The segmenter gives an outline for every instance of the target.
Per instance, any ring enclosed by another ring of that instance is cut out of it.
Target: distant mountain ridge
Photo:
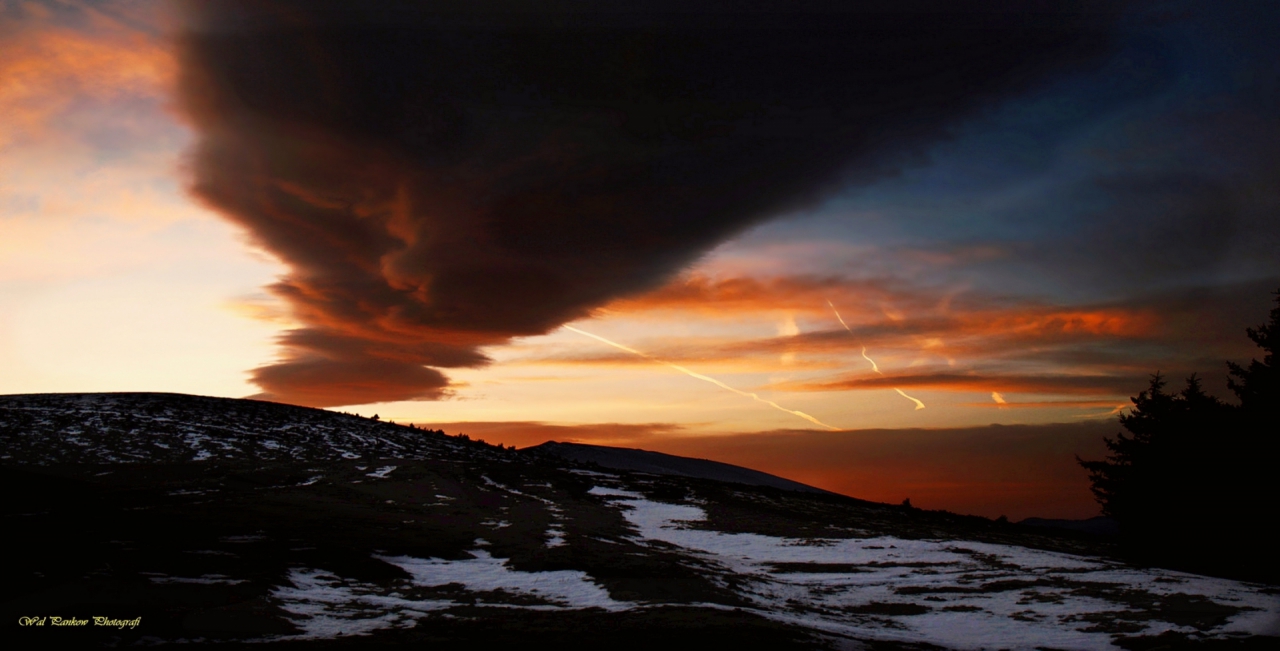
[[[765,486],[787,490],[824,494],[836,494],[828,491],[766,473],[730,464],[710,460],[685,457],[638,449],[550,441],[539,445],[521,449],[522,452],[544,453],[584,463],[593,463],[605,468],[654,474],[706,479],[755,486]]]
[[[1051,519],[1032,517],[1021,520],[1017,524],[1025,526],[1069,530],[1100,536],[1113,536],[1119,534],[1119,525],[1115,520],[1101,516],[1096,516],[1088,519]]]

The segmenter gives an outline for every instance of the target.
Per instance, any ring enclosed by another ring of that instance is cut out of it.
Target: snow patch
[[[393,465],[381,467],[372,472],[366,474],[366,476],[382,479],[388,478],[391,472],[397,469],[397,466]]]
[[[285,636],[285,639],[327,639],[347,635],[366,635],[377,630],[394,627],[413,627],[417,620],[432,611],[448,608],[455,604],[449,600],[418,600],[406,599],[397,593],[379,594],[384,591],[378,586],[345,580],[327,572],[309,569],[292,569],[287,579],[292,585],[273,588],[271,595],[286,612],[296,616],[293,622],[303,632],[296,636]]]
[[[568,472],[579,475],[595,477],[603,477],[613,479],[619,479],[618,475],[593,471],[581,469],[568,469]]]
[[[501,591],[537,597],[559,607],[569,609],[598,608],[613,611],[627,610],[635,604],[613,600],[605,589],[592,581],[585,572],[574,570],[562,570],[542,572],[523,572],[509,568],[506,559],[495,558],[482,548],[468,552],[474,558],[463,560],[422,559],[406,556],[374,556],[379,559],[401,568],[410,574],[415,585],[427,587],[440,586],[456,583],[476,592]]]
[[[866,539],[796,539],[749,533],[725,533],[695,527],[707,517],[699,507],[650,501],[637,493],[596,486],[589,493],[613,498],[642,540],[660,541],[683,548],[737,578],[738,594],[756,604],[758,615],[848,638],[934,644],[956,649],[1045,647],[1079,649],[1113,649],[1111,634],[1100,629],[1099,621],[1119,621],[1135,629],[1128,633],[1155,635],[1167,631],[1218,637],[1230,632],[1264,634],[1273,630],[1280,615],[1280,599],[1248,584],[1169,571],[1140,569],[1109,561],[1011,546],[965,541],[913,540],[885,537]],[[1199,600],[1246,608],[1220,627],[1201,626],[1201,630],[1160,619],[1159,597],[1176,595],[1179,600]]]
[[[417,619],[460,604],[453,599],[414,599],[404,596],[404,592],[416,588],[435,588],[457,584],[471,592],[490,593],[485,597],[467,602],[473,606],[554,610],[597,608],[612,611],[632,609],[638,604],[613,600],[605,589],[593,582],[585,572],[569,570],[542,572],[523,572],[511,569],[505,559],[494,558],[484,549],[469,551],[473,558],[462,560],[423,559],[405,556],[373,556],[403,569],[411,575],[410,586],[401,585],[397,589],[345,579],[331,573],[312,569],[292,569],[288,578],[290,585],[273,588],[270,594],[282,609],[294,616],[293,623],[302,630],[300,635],[278,637],[274,639],[326,639],[340,636],[363,635],[385,628],[415,626]],[[505,594],[541,602],[533,604],[491,600],[495,594],[499,599]],[[478,546],[487,542],[476,540]]]

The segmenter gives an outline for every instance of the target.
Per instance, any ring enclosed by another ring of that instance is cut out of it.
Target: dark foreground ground
[[[1275,587],[1130,566],[1115,559],[1105,539],[855,500],[843,496],[606,469],[349,416],[263,403],[149,394],[0,397],[1,483],[8,555],[0,576],[5,637],[41,644],[74,639],[78,645],[122,646],[185,643],[319,648],[410,644],[469,649],[546,642],[577,648],[650,648],[674,642],[746,648],[1280,648],[1280,592]],[[55,626],[54,618],[88,620],[84,626]],[[95,617],[119,622],[95,626]]]

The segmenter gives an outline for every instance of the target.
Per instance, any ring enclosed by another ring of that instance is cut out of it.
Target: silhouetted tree
[[[1231,362],[1227,363],[1229,371],[1228,386],[1240,400],[1241,413],[1260,426],[1264,420],[1274,426],[1280,413],[1280,368],[1277,364],[1277,348],[1280,344],[1280,290],[1276,290],[1276,306],[1271,310],[1269,322],[1257,328],[1248,328],[1246,332],[1250,339],[1266,352],[1261,362],[1254,358],[1247,368]]]
[[[1120,434],[1114,439],[1105,439],[1110,455],[1106,461],[1080,461],[1091,474],[1092,490],[1106,515],[1117,520],[1125,532],[1135,535],[1159,532],[1164,533],[1192,511],[1201,511],[1207,496],[1217,491],[1213,481],[1203,481],[1214,469],[1204,466],[1213,454],[1213,446],[1224,444],[1219,430],[1226,424],[1229,407],[1214,397],[1205,394],[1198,379],[1193,374],[1180,394],[1164,392],[1165,380],[1158,372],[1152,378],[1149,388],[1132,399],[1134,409],[1119,419],[1130,435]]]
[[[1277,357],[1277,348],[1280,344],[1280,290],[1276,290],[1276,305],[1270,312],[1268,322],[1256,328],[1247,328],[1248,337],[1266,352],[1262,360],[1253,359],[1247,367],[1228,362],[1228,386],[1240,401],[1233,423],[1241,441],[1237,467],[1241,488],[1234,501],[1236,517],[1252,525],[1251,529],[1241,532],[1241,538],[1251,550],[1250,555],[1262,558],[1268,569],[1267,578],[1280,582],[1280,563],[1275,552],[1278,546],[1274,535],[1268,530],[1280,517],[1280,473],[1277,469],[1280,453],[1280,361]]]
[[[1128,433],[1104,440],[1110,453],[1106,461],[1078,461],[1090,474],[1093,492],[1105,514],[1119,522],[1124,548],[1140,560],[1265,579],[1280,578],[1268,526],[1278,514],[1277,501],[1280,497],[1275,467],[1280,423],[1280,385],[1277,381],[1276,346],[1280,341],[1280,295],[1277,291],[1277,307],[1271,311],[1269,324],[1246,330],[1250,338],[1268,353],[1261,362],[1255,360],[1246,368],[1229,362],[1229,387],[1241,402],[1233,406],[1205,393],[1194,374],[1187,381],[1186,387],[1176,395],[1164,392],[1165,379],[1157,372],[1147,389],[1131,400],[1135,408],[1118,420]]]

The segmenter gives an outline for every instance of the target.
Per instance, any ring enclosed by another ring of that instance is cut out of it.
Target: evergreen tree
[[[1277,364],[1276,354],[1280,341],[1280,290],[1276,290],[1276,306],[1271,310],[1269,323],[1246,330],[1248,337],[1267,353],[1261,362],[1253,359],[1247,368],[1227,361],[1229,372],[1228,386],[1240,400],[1242,410],[1255,419],[1270,415],[1273,425],[1280,405],[1280,368]]]
[[[1239,517],[1258,524],[1257,531],[1247,536],[1250,542],[1264,548],[1267,555],[1274,557],[1275,539],[1270,535],[1262,535],[1261,530],[1280,517],[1280,474],[1277,470],[1277,462],[1280,455],[1280,362],[1277,358],[1277,348],[1280,344],[1280,289],[1276,293],[1276,306],[1270,311],[1268,323],[1247,330],[1248,337],[1266,352],[1261,361],[1253,359],[1247,367],[1228,362],[1229,375],[1228,386],[1240,401],[1233,424],[1239,443],[1237,463],[1240,491],[1235,497]],[[1280,562],[1272,558],[1272,579],[1280,579]]]
[[[1280,340],[1280,295],[1277,291],[1277,307],[1270,312],[1270,323],[1246,330],[1249,337],[1267,352],[1262,361],[1253,360],[1247,368],[1230,362],[1228,386],[1241,402],[1232,406],[1205,393],[1195,375],[1188,378],[1186,387],[1177,394],[1165,393],[1165,379],[1157,372],[1147,389],[1132,399],[1133,410],[1118,420],[1128,433],[1105,439],[1110,455],[1103,461],[1077,461],[1090,472],[1092,490],[1104,513],[1119,522],[1124,548],[1139,560],[1263,579],[1280,578],[1272,540],[1267,528],[1279,513],[1280,487],[1275,470],[1278,434],[1280,430],[1280,386],[1275,349]]]
[[[1152,376],[1149,388],[1132,399],[1134,407],[1130,414],[1120,416],[1120,423],[1131,435],[1121,433],[1114,439],[1104,439],[1110,455],[1106,461],[1079,461],[1090,472],[1093,492],[1105,515],[1116,519],[1128,534],[1143,537],[1163,532],[1191,511],[1202,511],[1207,497],[1218,490],[1214,481],[1207,476],[1205,463],[1213,445],[1224,442],[1212,434],[1221,427],[1229,408],[1220,401],[1204,392],[1198,379],[1193,374],[1179,394],[1165,393],[1165,379],[1158,373]]]

